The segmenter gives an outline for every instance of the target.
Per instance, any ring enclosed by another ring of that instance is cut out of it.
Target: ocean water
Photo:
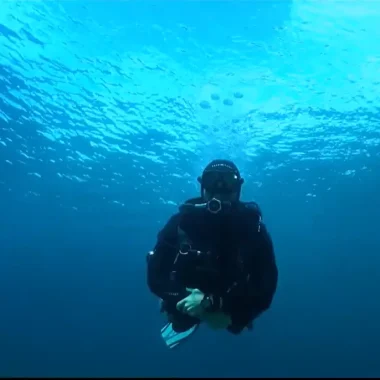
[[[380,104],[380,3],[376,1],[253,0],[249,1],[86,1],[2,0],[0,7],[0,376],[154,376],[205,377],[380,376],[380,257]],[[274,242],[279,270],[279,284],[272,308],[257,321],[254,331],[237,336],[202,329],[178,350],[167,351],[158,333],[164,322],[155,299],[148,291],[145,279],[145,256],[155,243],[156,234],[180,203],[200,192],[195,178],[209,161],[217,157],[235,160],[246,180],[242,199],[258,201]]]

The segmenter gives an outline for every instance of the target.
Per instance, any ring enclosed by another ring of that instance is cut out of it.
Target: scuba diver
[[[215,329],[225,329],[234,334],[239,334],[246,328],[250,329],[254,320],[271,305],[277,286],[278,272],[271,238],[263,221],[259,206],[254,202],[240,202],[241,188],[244,181],[234,163],[227,160],[215,160],[207,165],[198,181],[201,187],[201,197],[190,199],[180,206],[179,212],[172,216],[158,235],[155,247],[147,256],[147,281],[150,291],[161,300],[161,311],[167,315],[168,322],[160,332],[168,348],[173,348],[192,334],[201,323]]]

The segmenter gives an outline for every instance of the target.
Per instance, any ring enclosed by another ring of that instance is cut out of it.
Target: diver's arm
[[[252,245],[253,255],[257,258],[253,260],[249,278],[231,288],[229,292],[222,298],[223,302],[222,310],[230,314],[232,319],[232,323],[229,327],[229,331],[236,334],[241,332],[245,327],[263,312],[269,309],[276,291],[278,278],[278,270],[275,258],[272,240],[264,224],[262,223],[256,244]]]
[[[255,242],[252,246],[254,260],[248,277],[239,279],[223,294],[212,296],[213,306],[214,310],[220,310],[231,316],[232,322],[228,328],[231,333],[238,334],[263,312],[269,308],[277,287],[278,272],[271,238],[264,224],[261,224],[260,234],[255,238]]]
[[[177,236],[178,214],[171,217],[163,229],[159,232],[156,245],[153,250],[147,255],[147,280],[148,286],[151,292],[160,298],[165,301],[175,301],[183,298],[183,294],[187,294],[184,288],[178,284],[172,276],[173,263],[174,263],[177,253]]]

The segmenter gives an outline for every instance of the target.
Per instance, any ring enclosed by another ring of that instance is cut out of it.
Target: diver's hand
[[[216,311],[218,312],[205,312],[202,316],[202,321],[203,321],[212,329],[217,330],[221,329],[225,329],[230,325],[232,321],[230,316],[220,311]]]
[[[205,294],[198,289],[187,288],[186,290],[191,293],[185,298],[177,303],[177,310],[192,317],[201,318],[205,311],[201,303],[204,298]]]

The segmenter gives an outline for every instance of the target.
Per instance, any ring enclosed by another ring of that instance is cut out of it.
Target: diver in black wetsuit
[[[179,212],[172,216],[158,235],[158,239],[154,249],[147,257],[147,280],[150,290],[162,300],[162,310],[168,314],[171,331],[170,336],[194,329],[203,321],[213,328],[225,328],[233,334],[238,334],[245,328],[250,326],[253,320],[270,307],[277,285],[278,274],[271,237],[262,221],[260,209],[255,202],[240,202],[241,187],[244,182],[235,164],[226,160],[215,160],[210,163],[198,179],[201,185],[201,197],[189,200],[181,206]]]

